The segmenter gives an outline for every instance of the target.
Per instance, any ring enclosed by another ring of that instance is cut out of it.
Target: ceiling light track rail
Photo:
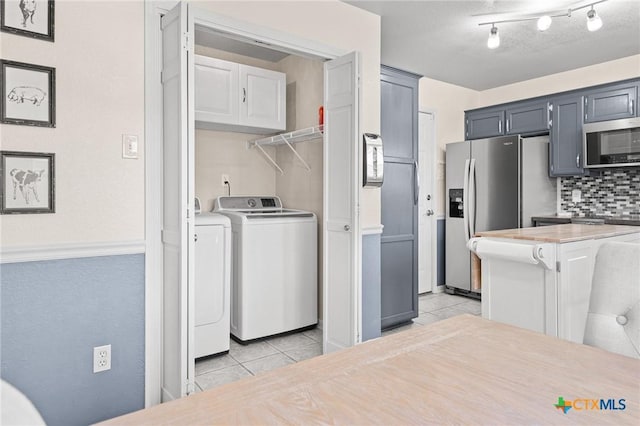
[[[551,26],[552,18],[565,17],[571,17],[573,12],[587,8],[591,8],[587,13],[587,29],[591,32],[596,31],[602,27],[602,21],[595,11],[594,6],[608,0],[600,0],[577,7],[568,9],[567,12],[551,11],[544,13],[524,17],[490,21],[479,23],[478,26],[491,25],[490,35],[487,41],[487,48],[494,49],[500,46],[500,37],[498,31],[497,25],[507,23],[524,22],[537,20],[537,27],[539,31],[545,31]]]

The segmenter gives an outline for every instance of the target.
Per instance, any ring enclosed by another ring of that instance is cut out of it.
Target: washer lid
[[[282,203],[278,196],[220,196],[215,201],[213,211],[236,211],[249,212],[272,211],[282,211]]]
[[[227,228],[231,226],[230,219],[225,216],[220,214],[207,212],[205,212],[195,215],[195,226],[212,225],[217,225],[227,227]]]

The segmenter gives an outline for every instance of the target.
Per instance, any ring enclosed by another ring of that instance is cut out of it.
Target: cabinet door
[[[550,176],[574,176],[583,174],[582,161],[582,128],[583,100],[582,96],[573,95],[567,97],[557,98],[552,101],[552,122],[550,134]]]
[[[227,61],[196,55],[195,60],[195,121],[202,122],[233,124],[238,124],[239,110],[239,87],[238,64]]]
[[[550,114],[548,101],[541,102],[520,104],[518,106],[512,107],[506,109],[506,134],[522,134],[546,131],[549,127]]]
[[[619,85],[591,92],[587,92],[585,96],[585,108],[584,123],[593,122],[634,117],[636,114],[636,110],[637,83],[631,83],[624,85]]]
[[[502,108],[501,110],[497,110],[470,112],[466,114],[466,139],[477,139],[504,135],[504,125],[503,127],[505,112]]]
[[[559,265],[558,278],[558,337],[577,343],[582,343],[588,310],[595,251],[594,246],[596,239],[558,245],[558,259]]]
[[[240,125],[267,128],[278,130],[286,130],[286,74],[244,65],[239,65],[241,87],[240,92]]]

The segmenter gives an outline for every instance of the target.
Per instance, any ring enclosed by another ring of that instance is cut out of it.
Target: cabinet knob
[[[196,234],[194,234],[194,241],[197,242],[198,240],[198,235]]]
[[[426,213],[427,216],[432,216],[434,213],[432,209],[428,209]]]
[[[344,225],[344,228],[342,228],[346,231],[350,231],[351,227],[350,229],[350,225]]]

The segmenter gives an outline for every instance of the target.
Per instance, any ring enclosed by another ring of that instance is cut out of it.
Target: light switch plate
[[[138,159],[138,135],[132,135],[122,134],[122,157],[125,159]]]

